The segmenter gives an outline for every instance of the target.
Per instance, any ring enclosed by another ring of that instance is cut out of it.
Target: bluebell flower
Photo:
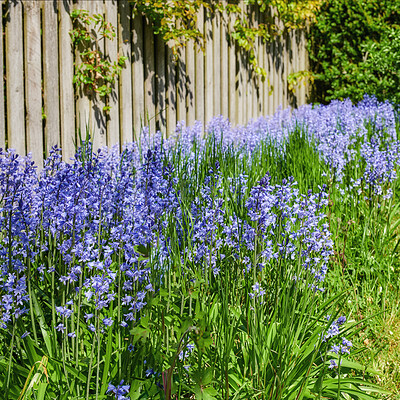
[[[124,396],[129,393],[130,389],[130,385],[124,385],[124,380],[120,380],[122,381],[116,386],[112,385],[110,381],[108,388],[106,392],[111,394],[118,400],[128,400],[128,397]]]

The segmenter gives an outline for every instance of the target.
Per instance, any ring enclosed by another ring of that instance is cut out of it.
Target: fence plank
[[[6,68],[7,108],[8,147],[15,149],[18,154],[25,155],[26,150],[25,125],[24,94],[24,76],[23,53],[23,34],[22,13],[23,5],[21,2],[15,3],[7,3],[9,14],[9,19],[6,25]]]
[[[213,37],[212,24],[212,19],[209,10],[205,10],[205,29],[204,27],[205,35],[205,58],[204,67],[205,87],[204,91],[205,107],[205,125],[208,123],[215,113],[214,106],[213,83],[213,48],[212,41]]]
[[[165,64],[166,51],[165,44],[163,40],[160,36],[156,36],[156,61],[156,103],[156,129],[162,132],[165,137],[166,133],[166,112],[165,108],[166,88],[166,62]]]
[[[305,71],[309,68],[307,64],[308,58],[306,52],[306,45],[307,47],[306,38],[306,34],[305,30],[301,30],[298,34],[299,36],[299,40],[297,45],[298,53],[299,67],[299,71]],[[297,103],[300,105],[305,104],[307,100],[307,92],[308,86],[306,82],[302,81],[300,84],[298,100]]]
[[[75,109],[76,107],[77,127],[78,131],[83,139],[85,139],[87,131],[90,134],[92,142],[94,137],[93,126],[93,116],[92,107],[88,95],[88,89],[82,85],[76,88],[76,102]],[[93,2],[88,0],[78,0],[78,2],[74,4],[74,8],[78,10],[84,10],[88,11],[90,16],[92,16],[93,12],[92,8]],[[74,57],[77,68],[85,61],[81,57],[81,52],[85,51],[89,43],[85,42],[76,47]],[[74,75],[76,72],[76,67],[74,70]],[[90,30],[94,30],[92,26]],[[91,49],[93,51],[93,45]]]
[[[196,120],[201,121],[204,127],[204,62],[204,54],[201,48],[201,44],[199,42],[195,47],[195,116]],[[197,23],[197,28],[199,29],[200,33],[204,35],[204,6],[201,6],[199,11]]]
[[[120,107],[120,123],[122,144],[133,141],[133,126],[132,103],[132,79],[131,70],[127,68],[122,69],[119,81],[119,89],[120,97],[119,101]],[[119,54],[128,57],[126,61],[127,65],[131,65],[132,61],[131,36],[131,10],[130,3],[126,0],[121,0],[118,2],[119,8],[119,30],[118,34],[119,48]]]
[[[65,0],[58,2],[59,14],[59,53],[60,57],[59,61],[60,79],[60,109],[61,143],[63,159],[67,161],[74,156],[76,139],[75,132],[75,121],[74,98],[73,77],[74,73],[72,48],[69,33],[72,29],[72,23],[69,15],[72,5],[72,1]]]
[[[45,147],[46,155],[48,155],[52,147],[57,145],[60,146],[60,118],[59,95],[59,78],[58,67],[59,63],[58,46],[58,31],[57,10],[56,6],[53,2],[43,1],[42,5],[43,23],[43,87],[45,122]]]
[[[110,94],[108,97],[108,105],[110,109],[108,113],[107,124],[107,145],[110,147],[120,144],[119,111],[119,95],[118,91],[119,85],[119,80],[116,76],[116,81],[113,86]],[[118,41],[117,37],[118,33],[118,4],[117,0],[113,0],[105,2],[105,20],[109,22],[115,29],[116,37],[112,40],[107,40],[105,44],[105,55],[110,58],[112,63],[118,60]],[[125,64],[125,68],[127,68],[128,64]]]
[[[195,121],[195,107],[194,103],[195,83],[195,52],[194,47],[192,43],[188,43],[186,50],[186,70],[187,74],[186,79],[186,91],[187,89],[186,98],[187,120],[187,126],[192,126]]]
[[[236,85],[237,81],[236,60],[235,44],[233,39],[234,38],[230,37],[228,51],[228,80],[229,84],[228,89],[228,100],[229,106],[228,113],[228,117],[232,124],[237,124],[236,101]],[[233,28],[234,21],[234,17],[230,14],[228,24],[228,32],[232,32]]]
[[[186,64],[186,48],[182,46],[179,50],[179,57],[177,63],[177,79],[176,83],[177,103],[177,121],[186,121],[187,117],[186,100],[187,92],[186,83],[187,79]]]
[[[265,44],[264,63],[267,73],[265,88],[264,95],[264,111],[266,115],[271,115],[272,113],[273,94],[272,91],[273,67],[271,51],[272,47],[271,43],[268,42]]]
[[[241,125],[243,124],[244,119],[243,106],[242,102],[244,97],[244,86],[243,81],[244,83],[243,58],[243,52],[239,48],[237,44],[235,45],[236,61],[236,72],[237,70],[236,79],[235,104],[236,114],[236,120],[234,123]]]
[[[228,81],[229,77],[228,72],[228,16],[225,10],[221,19],[221,25],[220,30],[221,34],[220,37],[221,42],[220,47],[221,51],[220,62],[221,94],[220,92],[221,102],[221,113],[226,119],[229,114]],[[224,0],[222,5],[226,6],[227,4],[226,0]]]
[[[43,167],[43,152],[44,148],[43,143],[42,114],[41,62],[41,38],[40,3],[36,1],[31,0],[24,2],[24,7],[25,59],[25,76],[26,122],[27,152],[31,152],[33,159],[40,169]]]
[[[212,21],[213,39],[213,97],[213,116],[221,114],[221,65],[221,21],[219,13],[215,13]]]
[[[177,116],[176,110],[177,106],[177,100],[176,81],[177,77],[176,70],[176,65],[170,43],[170,46],[167,46],[167,89],[166,87],[167,95],[166,103],[167,109],[166,108],[167,120],[167,136],[173,133],[176,126]]]
[[[90,98],[90,107],[91,121],[93,132],[93,146],[95,150],[107,146],[107,137],[106,130],[107,124],[106,119],[107,117],[104,108],[106,105],[106,98],[101,96],[97,93],[94,93]],[[91,10],[94,16],[96,13],[104,18],[105,15],[104,4],[103,0],[91,0]],[[102,39],[96,31],[96,38],[98,41],[96,45],[101,55],[104,57],[105,53],[105,42],[110,40],[108,39]],[[99,84],[103,83],[101,80]]]
[[[3,62],[4,58],[3,47],[3,22],[0,25],[0,60],[2,60],[0,63],[0,121],[0,148],[5,149],[6,139],[5,109],[5,105],[4,98],[5,100],[4,91],[4,73]],[[0,0],[0,21],[3,21],[3,17],[2,10],[3,9],[2,5],[3,1]]]
[[[264,110],[263,93],[265,88],[265,79],[261,76],[259,81],[258,96],[258,114],[259,116],[263,116],[265,115]],[[260,67],[264,69],[264,62],[265,44],[262,38],[259,38],[259,44],[258,42],[259,49],[258,58],[260,65]],[[260,13],[260,20],[259,20],[261,24],[265,23],[265,13]]]
[[[289,99],[290,94],[288,88],[287,79],[291,71],[290,70],[290,58],[289,53],[291,45],[290,41],[291,33],[287,33],[284,38],[284,46],[283,50],[284,54],[283,61],[283,108],[287,108],[290,104]]]
[[[150,23],[146,21],[144,28],[144,58],[145,62],[144,77],[144,96],[145,118],[145,125],[149,127],[149,131],[153,134],[155,131],[155,96],[156,98],[155,91],[156,87],[155,82],[155,69],[154,36]]]
[[[133,122],[135,135],[137,138],[144,123],[144,56],[143,33],[143,17],[140,15],[134,15],[133,22],[132,39],[133,53],[132,68],[133,90],[132,96],[133,98]]]
[[[260,100],[259,102],[260,96],[261,76],[257,73],[254,80],[253,91],[254,98],[253,101],[253,118],[257,118],[261,115],[260,110]],[[261,54],[262,53],[261,48],[261,40],[258,36],[255,40],[255,53],[260,67],[262,67]],[[260,24],[261,14],[260,16],[259,8],[256,7],[255,12],[255,19],[257,26]]]

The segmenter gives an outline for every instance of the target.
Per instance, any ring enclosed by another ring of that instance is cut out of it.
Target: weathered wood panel
[[[168,136],[172,134],[175,128],[177,119],[177,102],[176,81],[177,77],[176,68],[176,63],[170,45],[167,48],[167,83],[168,81],[167,90],[166,106],[167,122],[167,130],[166,135]]]
[[[59,64],[60,78],[60,108],[61,144],[63,159],[68,161],[75,154],[76,132],[75,122],[76,118],[74,103],[74,91],[73,82],[74,68],[73,64],[74,60],[70,37],[69,33],[72,29],[72,22],[69,14],[72,9],[72,1],[64,0],[57,3],[59,15],[59,50],[60,60]]]
[[[120,143],[119,126],[119,99],[118,92],[119,78],[116,76],[116,81],[112,87],[112,91],[107,100],[107,104],[110,108],[107,118],[107,145],[110,146],[118,145]],[[116,37],[112,40],[105,41],[105,55],[109,58],[112,63],[118,60],[118,4],[117,0],[112,0],[105,3],[105,20],[109,22],[114,27]]]
[[[93,145],[95,149],[101,148],[107,146],[107,136],[106,132],[107,124],[107,113],[103,111],[106,106],[106,98],[100,95],[95,91],[90,98],[90,106],[91,110],[90,115],[91,128],[93,137]],[[90,7],[93,15],[97,14],[104,18],[105,15],[104,4],[103,0],[99,0],[97,1],[91,1]],[[95,46],[102,56],[105,57],[105,46],[106,40],[100,37],[98,33],[95,31],[96,41]],[[99,80],[99,85],[103,84],[104,80]]]
[[[134,133],[136,137],[138,136],[145,120],[144,111],[144,55],[143,32],[143,17],[135,14],[133,19],[132,42],[132,79],[133,87],[132,85],[133,113],[133,123]]]
[[[213,38],[212,42],[213,54],[213,66],[212,70],[213,80],[213,110],[212,114],[217,115],[221,114],[221,50],[221,23],[219,14],[214,14],[212,21],[212,26]]]
[[[214,110],[214,101],[213,86],[214,82],[213,77],[213,46],[212,42],[213,38],[212,23],[212,17],[209,10],[205,10],[205,25],[204,29],[205,35],[205,50],[204,73],[204,88],[205,110],[205,124],[207,124],[213,116],[215,114]]]
[[[194,46],[190,45],[186,48],[186,105],[187,115],[186,119],[189,126],[194,124],[195,120],[195,108],[194,104],[195,82],[195,53]]]
[[[77,122],[76,123],[78,131],[78,136],[85,140],[86,134],[90,134],[93,141],[94,140],[93,123],[93,105],[88,97],[91,96],[91,89],[81,84],[79,87],[75,86],[76,98],[76,102],[75,106],[77,118]],[[84,61],[81,57],[81,53],[87,49],[87,46],[91,44],[91,50],[95,50],[92,43],[88,43],[84,41],[84,42],[74,48],[74,57],[76,66],[74,69],[74,74],[77,74],[77,69],[81,66]],[[93,13],[93,2],[89,0],[78,0],[73,6],[74,9],[79,10],[87,10],[91,16]],[[93,27],[90,28],[94,33]]]
[[[45,134],[45,148],[47,156],[53,146],[60,145],[60,131],[59,82],[60,78],[58,68],[59,64],[58,37],[58,31],[57,8],[54,2],[43,1],[42,6],[43,24],[42,28],[43,34],[43,95]]]
[[[236,94],[237,86],[236,88],[237,80],[236,59],[235,44],[232,38],[229,38],[228,57],[228,69],[227,73],[228,77],[228,93],[227,95],[229,107],[228,108],[228,116],[231,121],[236,120]],[[228,22],[228,31],[233,31],[234,18],[230,14]]]
[[[0,24],[0,60],[3,60],[0,63],[0,121],[0,148],[4,149],[6,142],[6,128],[5,119],[4,86],[4,71],[3,62],[4,58],[3,45],[3,24]],[[2,8],[2,0],[0,0],[0,21],[4,20],[3,19]]]
[[[149,23],[144,24],[144,93],[144,97],[145,125],[149,127],[150,132],[155,132],[155,126],[156,112],[155,101],[156,97],[155,94],[156,90],[155,77],[155,62],[154,35],[151,27]]]
[[[7,109],[8,147],[15,149],[18,154],[26,154],[25,116],[25,111],[24,106],[25,102],[24,83],[23,42],[23,25],[22,21],[23,5],[21,2],[14,3],[8,1],[8,19],[6,23],[6,83]]]
[[[222,114],[234,124],[244,124],[262,114],[272,114],[279,106],[300,105],[306,101],[308,87],[301,85],[292,95],[287,88],[288,74],[309,68],[304,31],[295,32],[271,42],[255,41],[255,50],[260,66],[267,70],[267,78],[263,80],[253,72],[248,62],[248,54],[237,46],[231,36],[235,17],[211,13],[209,9],[202,7],[198,16],[198,27],[205,37],[205,54],[200,49],[204,44],[189,42],[176,59],[171,52],[172,43],[165,45],[162,38],[154,36],[151,28],[141,15],[133,15],[134,5],[130,0],[63,0],[57,1],[37,0],[23,0],[6,2],[6,16],[1,19],[5,46],[0,40],[0,58],[5,58],[5,70],[0,64],[0,75],[4,75],[5,92],[0,84],[0,147],[15,148],[20,155],[32,150],[36,162],[41,163],[43,154],[48,154],[52,146],[59,145],[63,150],[63,158],[67,160],[74,155],[78,129],[84,137],[87,125],[92,133],[95,148],[131,142],[142,126],[150,123],[150,133],[158,129],[167,136],[174,131],[178,120],[184,120],[188,126],[199,120],[206,125],[214,115]],[[90,15],[100,14],[116,28],[116,40],[99,39],[93,46],[112,62],[117,61],[119,54],[128,57],[121,74],[108,97],[102,99],[98,94],[73,85],[74,61],[79,66],[81,49],[73,49],[70,34],[73,28],[70,13],[74,9],[86,9]],[[257,8],[240,1],[243,17],[251,18],[250,27],[267,21],[268,15],[258,13]],[[109,112],[103,109],[109,105]]]
[[[24,2],[24,16],[25,50],[24,54],[25,58],[25,75],[26,127],[27,151],[35,155],[35,160],[40,168],[43,164],[43,153],[44,149],[43,142],[42,115],[42,95],[41,80],[42,76],[41,72],[41,44],[40,21],[40,3],[33,0]]]
[[[119,100],[120,124],[122,145],[133,140],[133,124],[132,101],[132,76],[130,68],[124,68],[121,73],[119,81]],[[132,64],[131,33],[131,8],[129,2],[126,0],[121,0],[118,2],[119,8],[118,40],[119,44],[119,54],[127,57],[126,63],[128,66]]]
[[[202,51],[201,47],[204,43],[197,43],[195,47],[195,116],[196,120],[201,121],[204,127],[204,101],[205,103],[204,94],[204,54]],[[204,8],[202,5],[199,11],[197,26],[200,32],[204,35]]]
[[[229,115],[229,105],[228,94],[229,90],[228,85],[228,81],[229,77],[228,72],[228,16],[225,10],[222,16],[220,24],[221,24],[220,47],[220,60],[221,58],[220,67],[220,71],[221,83],[220,87],[221,107],[220,111],[223,116],[228,117]],[[226,6],[227,2],[223,0],[223,5]]]
[[[182,121],[186,121],[187,115],[186,99],[187,93],[187,84],[186,61],[186,48],[183,47],[179,49],[179,56],[176,64],[177,66],[177,78],[176,82],[177,104],[177,120],[178,122]]]
[[[165,61],[166,55],[166,47],[164,42],[161,37],[156,37],[156,75],[155,79],[156,83],[156,129],[159,130],[165,134],[166,128],[166,106],[165,102],[166,94],[166,65]]]

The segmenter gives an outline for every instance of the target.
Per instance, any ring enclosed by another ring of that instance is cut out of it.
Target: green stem
[[[11,371],[12,363],[12,358],[14,346],[15,334],[15,327],[16,325],[14,320],[13,326],[12,335],[10,350],[10,354],[8,366],[7,373],[6,385],[5,398],[8,398],[9,387]]]

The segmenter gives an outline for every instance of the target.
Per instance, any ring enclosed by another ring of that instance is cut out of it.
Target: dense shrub
[[[353,101],[360,101],[365,93],[376,96],[380,101],[388,100],[395,103],[400,103],[400,94],[398,89],[400,82],[400,3],[396,0],[327,0],[317,13],[317,20],[310,30],[309,39],[309,49],[312,66],[315,75],[314,88],[311,101],[326,103],[333,99],[340,99],[349,98]]]

